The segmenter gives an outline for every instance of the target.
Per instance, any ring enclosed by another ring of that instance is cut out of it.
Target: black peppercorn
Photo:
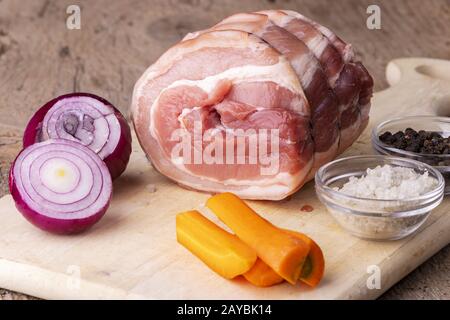
[[[421,130],[417,131],[411,128],[408,128],[403,131],[399,131],[394,134],[388,131],[385,132],[379,136],[380,141],[389,146],[399,149],[411,152],[425,154],[450,154],[450,137],[443,137],[441,133],[434,131],[429,131]],[[436,161],[442,161],[437,159]]]

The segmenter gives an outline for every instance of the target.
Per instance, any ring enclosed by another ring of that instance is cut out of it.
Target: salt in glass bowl
[[[403,158],[378,155],[369,155],[367,156],[355,156],[339,159],[324,165],[316,172],[315,179],[316,192],[319,199],[342,227],[351,234],[364,239],[377,240],[394,240],[403,238],[413,233],[423,224],[430,214],[443,200],[444,188],[444,179],[441,173],[431,166],[415,160]],[[418,197],[399,200],[359,198],[335,190],[336,187],[340,188],[353,176],[359,177],[366,174],[367,168],[373,168],[386,165],[412,168],[416,172],[420,174],[428,172],[429,176],[437,179],[437,186],[429,192]]]

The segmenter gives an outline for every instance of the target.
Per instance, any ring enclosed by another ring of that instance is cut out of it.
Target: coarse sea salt
[[[341,188],[335,187],[334,190],[353,196],[361,198],[392,200],[398,200],[412,198],[425,194],[436,188],[438,183],[437,179],[430,177],[427,171],[422,174],[418,173],[410,168],[387,165],[382,166],[378,166],[373,169],[368,168],[365,175],[358,177],[350,177],[348,182],[345,183]]]

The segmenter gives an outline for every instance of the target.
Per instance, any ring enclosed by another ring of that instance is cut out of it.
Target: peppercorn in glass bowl
[[[378,155],[370,155],[366,156],[354,156],[339,159],[326,164],[317,171],[315,177],[315,183],[316,193],[319,199],[343,229],[353,235],[364,239],[375,240],[394,240],[403,238],[413,233],[426,221],[433,209],[437,207],[443,200],[444,181],[439,171],[424,163],[410,159]],[[375,190],[383,191],[387,186],[388,175],[383,168],[387,166],[393,170],[406,170],[415,175],[423,177],[419,180],[410,180],[406,177],[398,182],[398,188],[394,187],[395,191],[388,194],[374,197],[366,196],[361,196],[361,192],[351,192],[345,189],[346,185],[353,184],[358,180],[367,178],[370,174],[370,170],[381,172],[378,179],[369,178],[365,185],[355,186],[360,189],[366,189],[369,193]],[[430,179],[434,179],[433,184],[427,183]]]
[[[373,129],[372,134],[372,144],[375,151],[379,154],[408,158],[423,162],[432,166],[439,171],[443,175],[446,185],[444,192],[446,195],[450,194],[450,117],[426,116],[407,116],[409,117],[396,118],[383,122]]]

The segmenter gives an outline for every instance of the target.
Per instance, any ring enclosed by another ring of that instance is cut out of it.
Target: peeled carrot
[[[243,242],[256,251],[257,256],[273,269],[275,272],[290,283],[295,284],[300,277],[301,271],[304,263],[309,252],[309,247],[308,243],[281,230],[260,216],[238,197],[231,193],[222,193],[209,198],[205,205],[214,212]]]
[[[282,229],[284,231],[303,240],[309,244],[310,250],[302,269],[302,271],[299,280],[304,283],[314,288],[319,283],[323,276],[324,270],[324,258],[321,250],[317,243],[307,236],[301,233],[292,230]],[[283,281],[283,278],[279,276],[276,272],[260,259],[258,259],[254,266],[249,271],[243,275],[248,281],[255,285],[265,287],[277,284]]]
[[[256,286],[262,287],[266,287],[274,285],[280,283],[285,280],[280,276],[270,267],[264,262],[258,258],[254,265],[250,270],[243,274],[244,278],[251,283]]]
[[[309,253],[302,270],[299,280],[308,285],[314,287],[320,282],[323,276],[325,267],[325,262],[323,253],[321,249],[317,243],[313,240],[304,234],[295,231],[289,230],[284,230],[287,232],[302,239],[306,242],[309,241],[310,249]]]
[[[190,211],[181,213],[176,216],[176,225],[177,241],[185,247],[200,259],[214,271],[225,278],[230,279],[243,274],[252,268],[257,258],[255,251],[245,244],[236,236],[227,232],[206,218],[197,211]]]

